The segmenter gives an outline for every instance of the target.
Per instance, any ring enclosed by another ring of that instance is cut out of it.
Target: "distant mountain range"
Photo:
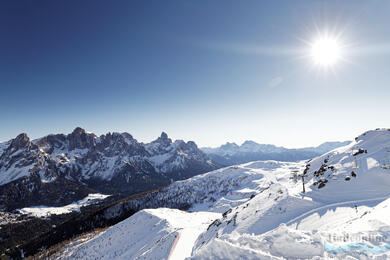
[[[148,144],[140,143],[128,133],[108,133],[99,137],[79,127],[69,134],[52,134],[36,140],[32,140],[24,133],[7,142],[0,144],[0,204],[3,209],[11,209],[37,205],[60,206],[79,200],[94,192],[129,195],[166,186],[174,181],[184,179],[216,169],[220,166],[212,162],[208,156],[197,147],[193,141],[186,142],[179,140],[173,141],[163,132],[159,138]]]
[[[295,149],[290,149],[269,144],[259,144],[253,141],[246,141],[240,146],[234,143],[227,143],[216,148],[200,148],[215,162],[227,166],[236,164],[240,164],[253,161],[260,160],[294,161],[310,159],[323,154],[336,148],[347,145],[351,141],[339,142],[327,142],[315,147],[311,147]]]

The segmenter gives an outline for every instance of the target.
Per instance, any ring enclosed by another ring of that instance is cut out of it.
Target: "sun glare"
[[[341,58],[341,45],[337,40],[337,39],[329,37],[321,37],[317,39],[311,44],[311,52],[310,54],[315,64],[320,66],[327,67],[335,65]]]

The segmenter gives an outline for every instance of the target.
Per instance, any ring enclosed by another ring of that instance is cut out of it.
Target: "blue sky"
[[[98,135],[110,131],[127,131],[140,141],[151,141],[164,130],[174,139],[194,140],[200,146],[216,146],[229,141],[240,143],[247,140],[293,147],[317,145],[325,141],[351,139],[365,130],[390,126],[389,108],[390,92],[390,1],[385,1],[232,1],[41,1],[0,1],[0,119],[0,141],[5,141],[24,131],[33,138],[52,133],[68,133],[78,125]],[[314,66],[308,54],[311,50],[306,42],[325,30],[337,34],[345,45],[343,56],[345,60],[326,70]]]

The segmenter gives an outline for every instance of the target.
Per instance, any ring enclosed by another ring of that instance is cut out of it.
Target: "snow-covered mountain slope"
[[[306,164],[302,163],[296,163],[269,161],[260,161],[237,166],[232,166],[214,171],[185,180],[176,182],[158,191],[130,200],[115,205],[106,210],[107,219],[121,214],[121,212],[128,210],[136,211],[148,208],[168,207],[172,208],[187,209],[190,211],[209,211],[222,213],[231,208],[241,204],[276,182],[288,182],[292,170],[303,170]],[[293,187],[299,192],[299,186]]]
[[[386,130],[378,130],[365,133],[349,145],[330,152],[311,161],[306,165],[307,193],[303,194],[291,188],[291,183],[287,184],[279,183],[273,185],[268,189],[243,206],[237,207],[213,224],[209,230],[200,236],[194,248],[193,259],[233,259],[240,256],[249,259],[257,259],[324,258],[335,256],[342,258],[349,256],[358,259],[376,256],[390,257],[390,222],[388,218],[390,210],[387,206],[390,200],[390,171],[386,167],[387,146],[390,142],[390,132]],[[364,239],[370,236],[375,239]],[[326,186],[320,187],[321,182]]]
[[[40,150],[38,146],[30,141],[26,134],[21,134],[11,141],[7,143],[2,145],[2,152],[0,155],[0,184],[4,184],[12,181],[22,177],[28,176],[32,173],[40,173],[42,179],[52,179],[45,174],[42,170],[45,166],[47,155]]]
[[[310,178],[308,195],[314,200],[328,202],[339,202],[341,197],[344,200],[349,200],[367,199],[390,195],[390,167],[389,163],[390,155],[390,131],[386,129],[379,129],[374,131],[369,131],[356,138],[356,140],[348,145],[334,150],[310,161],[307,165],[308,169],[307,173]]]
[[[216,148],[200,148],[216,162],[226,166],[235,164],[239,164],[259,160],[267,160],[290,161],[297,161],[312,158],[323,154],[336,148],[349,144],[349,141],[343,142],[327,142],[315,147],[311,147],[296,149],[290,149],[268,144],[261,144],[251,141],[246,141],[240,146],[234,143],[228,143]]]
[[[167,185],[173,181],[189,178],[197,174],[205,173],[218,167],[198,148],[194,142],[178,140],[174,142],[164,133],[156,140],[148,144],[139,143],[129,133],[109,133],[99,137],[78,127],[71,133],[67,135],[61,134],[50,135],[31,141],[26,134],[20,134],[14,139],[0,145],[0,206],[11,209],[34,205],[42,205],[44,201],[39,201],[44,195],[54,189],[57,195],[48,193],[47,197],[52,197],[56,204],[45,206],[60,206],[81,199],[92,192],[133,194],[161,187]],[[70,201],[64,200],[65,196],[57,188],[53,188],[56,182],[61,182],[76,194],[87,188],[89,191],[73,197]],[[25,200],[26,196],[32,200]]]
[[[293,162],[260,161],[226,168],[200,175],[187,180],[174,183],[160,192],[122,205],[141,209],[145,207],[157,207],[163,203],[176,207],[187,204],[189,212],[207,214],[214,221],[199,236],[194,244],[186,245],[192,248],[190,259],[328,259],[332,257],[342,259],[371,259],[375,257],[390,258],[390,246],[390,170],[387,164],[389,153],[390,131],[383,129],[366,132],[350,144],[308,161]],[[140,237],[147,236],[152,242],[143,242],[143,248],[126,245],[124,252],[136,252],[140,255],[148,254],[149,250],[161,236],[159,229],[153,230],[155,223],[148,224],[137,217],[149,211],[144,210],[105,232],[114,232],[118,226],[133,221],[133,226],[143,225],[145,232],[141,232]],[[175,251],[175,244],[180,242],[180,237],[177,243],[175,239],[159,240],[159,246],[165,253]],[[169,214],[161,214],[159,218],[174,223],[180,223],[181,211],[174,210]],[[86,253],[98,247],[100,243],[87,242],[83,246]],[[306,193],[302,193],[303,187],[302,180],[296,176],[304,175]],[[170,231],[165,237],[175,237],[177,231]],[[107,215],[113,214],[118,208],[107,209]],[[115,242],[115,252],[119,252],[122,246]],[[214,213],[222,213],[221,218]],[[154,259],[148,255],[144,259]]]
[[[200,167],[208,168],[212,168],[213,163],[207,156],[207,155],[200,150],[198,148],[194,142],[190,141],[186,143],[182,140],[177,140],[174,142],[163,132],[160,137],[156,140],[150,143],[145,145],[146,150],[150,155],[149,160],[159,173],[168,174],[174,172],[178,172],[181,178],[186,177],[192,177],[194,174],[188,174],[182,173],[183,170],[191,165],[199,164],[199,168]],[[205,163],[206,167],[200,165]]]
[[[158,260],[163,259],[182,259],[191,256],[192,246],[200,233],[204,231],[213,220],[222,214],[211,214],[206,212],[188,213],[173,209],[160,208],[162,209],[150,209],[141,211],[104,232],[98,236],[75,247],[70,247],[61,258],[65,257],[73,259],[154,259]]]

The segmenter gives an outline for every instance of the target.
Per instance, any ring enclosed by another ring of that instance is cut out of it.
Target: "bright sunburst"
[[[324,67],[329,67],[337,64],[340,60],[342,56],[342,46],[338,40],[329,36],[322,36],[313,41],[310,45],[311,47],[310,54],[315,64]]]

